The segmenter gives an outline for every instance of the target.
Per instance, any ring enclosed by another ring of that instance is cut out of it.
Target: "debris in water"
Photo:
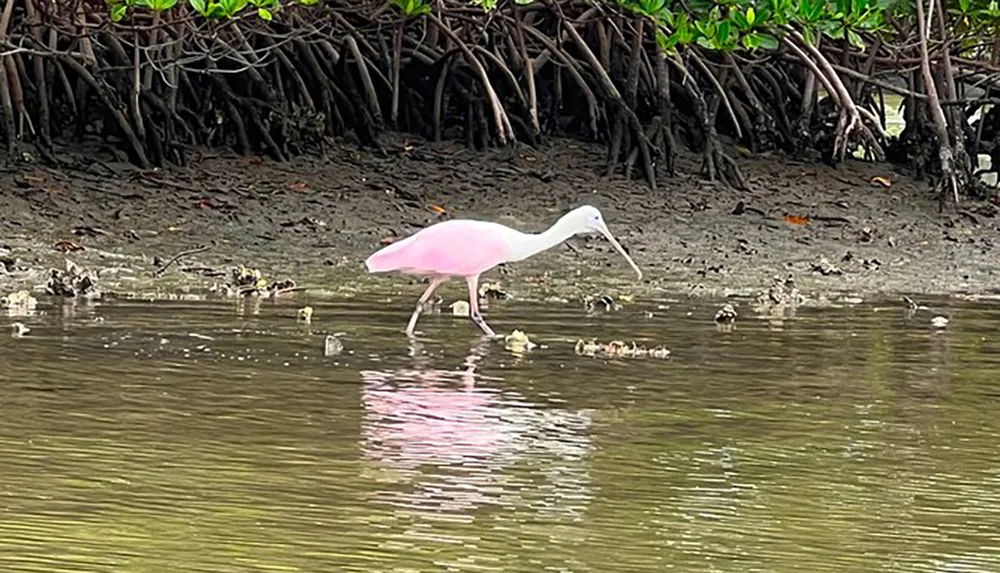
[[[738,318],[738,314],[732,304],[725,304],[715,315],[714,319],[716,323],[725,324],[731,324]]]
[[[324,356],[331,356],[338,355],[342,352],[344,348],[343,344],[336,336],[331,334],[325,338],[324,347]]]
[[[37,300],[26,290],[23,290],[14,292],[7,296],[0,299],[0,308],[7,309],[9,313],[17,313],[29,311],[33,311],[37,305]]]
[[[443,301],[443,297],[434,297],[434,298],[423,303],[421,305],[422,312],[429,313],[440,313],[440,306]]]
[[[311,324],[311,317],[313,313],[313,307],[307,306],[302,308],[297,311],[297,320],[303,322],[307,324]]]
[[[31,330],[22,323],[16,322],[11,325],[12,327],[12,336],[15,338],[21,338]]]
[[[768,290],[757,297],[754,310],[762,314],[775,315],[780,315],[793,313],[796,307],[804,301],[797,287],[793,276],[790,272],[784,280],[778,275],[773,277],[771,285]]]
[[[901,300],[906,303],[907,307],[907,312],[910,316],[917,311],[920,310],[926,311],[931,309],[926,306],[915,301],[909,297],[904,295],[905,296],[901,296]]]
[[[94,298],[99,297],[100,293],[97,288],[98,274],[92,271],[83,269],[71,261],[67,259],[65,272],[55,269],[50,269],[50,277],[46,285],[46,290],[50,295],[66,297],[81,297]]]
[[[576,354],[584,356],[608,358],[643,358],[647,357],[661,359],[670,357],[670,350],[661,346],[650,349],[638,345],[633,341],[631,345],[619,340],[611,341],[605,344],[597,342],[595,338],[588,341],[580,340],[576,343],[575,350]]]
[[[459,300],[451,304],[450,307],[454,316],[468,317],[470,314],[470,306],[469,302],[463,300]]]
[[[945,329],[949,323],[949,319],[943,316],[937,316],[931,319],[931,323],[934,328],[941,329]]]
[[[305,289],[301,287],[298,287],[294,281],[290,279],[286,279],[272,284],[268,287],[269,296],[275,297],[288,292],[303,290]]]
[[[264,277],[259,269],[246,267],[242,264],[231,270],[229,290],[234,291],[239,295],[246,296],[267,294],[272,297],[291,291],[301,290],[291,278],[271,284]]]
[[[231,270],[231,282],[240,294],[255,292],[266,288],[267,282],[263,277],[261,272],[257,269],[252,268],[248,268],[241,264]]]
[[[486,282],[481,285],[478,290],[479,298],[487,300],[492,299],[496,299],[496,300],[509,298],[509,294],[501,288],[500,283],[494,283]]]
[[[607,295],[601,295],[593,296],[589,295],[584,298],[585,308],[590,312],[594,312],[601,309],[605,311],[613,311],[618,309],[619,307],[613,298]]]
[[[526,351],[529,351],[536,347],[536,344],[532,342],[524,332],[520,330],[514,330],[510,335],[505,336],[505,347],[512,352],[520,354]]]

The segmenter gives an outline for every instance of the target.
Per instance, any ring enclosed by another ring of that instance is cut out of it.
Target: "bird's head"
[[[640,281],[642,277],[641,271],[624,249],[614,237],[608,228],[600,211],[595,207],[588,205],[584,205],[566,214],[563,218],[575,232],[575,234],[580,234],[593,232],[597,232],[605,236],[636,272]]]

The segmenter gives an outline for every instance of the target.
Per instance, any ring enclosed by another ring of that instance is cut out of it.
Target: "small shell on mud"
[[[456,316],[468,317],[470,314],[470,305],[467,301],[462,300],[452,303],[450,306],[453,315]]]
[[[661,346],[650,349],[632,342],[631,345],[619,340],[610,341],[606,344],[600,343],[593,339],[586,341],[581,339],[576,343],[575,350],[576,354],[584,356],[608,358],[643,358],[647,357],[661,359],[670,357],[670,350]]]
[[[344,348],[343,344],[336,336],[331,334],[325,338],[324,347],[324,356],[331,356],[338,355],[342,352]]]
[[[532,342],[524,332],[519,330],[515,330],[510,335],[505,336],[505,347],[509,350],[515,353],[522,353],[526,351],[529,351],[536,347],[536,344]]]
[[[945,329],[949,323],[949,319],[943,316],[935,316],[931,321],[932,327],[939,329]]]
[[[311,323],[311,319],[313,312],[313,307],[307,306],[302,308],[297,311],[297,320],[303,322],[307,324]]]
[[[22,323],[16,322],[11,325],[12,329],[12,336],[15,338],[21,338],[31,330]]]

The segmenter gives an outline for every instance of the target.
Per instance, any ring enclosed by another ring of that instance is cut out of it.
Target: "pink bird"
[[[577,234],[596,232],[602,233],[626,259],[641,280],[642,272],[610,232],[599,210],[591,206],[582,206],[561,217],[552,227],[540,234],[526,234],[497,223],[481,221],[456,219],[435,224],[376,252],[365,261],[369,273],[397,271],[412,275],[429,277],[430,283],[418,302],[409,322],[406,332],[411,337],[424,304],[438,287],[452,277],[463,277],[468,284],[471,320],[490,337],[496,336],[480,314],[478,300],[478,282],[481,274],[502,263],[520,261],[559,244]]]

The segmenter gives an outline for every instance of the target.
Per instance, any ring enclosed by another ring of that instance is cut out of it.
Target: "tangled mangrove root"
[[[137,3],[22,0],[5,0],[0,25],[3,71],[0,81],[1,130],[7,158],[21,159],[26,144],[34,145],[44,160],[59,164],[57,144],[98,138],[142,168],[185,163],[198,146],[228,146],[244,154],[265,153],[279,162],[302,153],[324,153],[332,138],[352,134],[362,145],[381,150],[380,135],[389,128],[433,139],[459,138],[472,148],[510,147],[519,141],[537,146],[554,133],[584,137],[608,144],[607,175],[639,176],[654,190],[661,175],[674,175],[675,159],[682,145],[702,154],[703,176],[743,189],[747,183],[726,145],[738,143],[754,153],[775,149],[794,151],[817,145],[836,163],[860,143],[875,161],[889,155],[933,172],[963,162],[927,160],[941,146],[920,147],[918,138],[889,139],[884,132],[884,90],[905,94],[912,133],[923,131],[942,104],[922,90],[925,84],[913,66],[897,70],[898,50],[877,42],[864,52],[846,44],[814,46],[790,25],[775,45],[761,51],[712,50],[693,43],[666,52],[658,42],[659,25],[616,2],[579,3],[568,0],[500,3],[490,11],[461,0],[442,0],[432,5],[413,0],[408,16],[394,3],[302,0],[281,7],[273,0],[250,0],[258,15],[244,11],[240,0],[201,1],[143,0]],[[952,87],[969,76],[981,86],[997,82],[996,75],[978,79],[965,73],[948,88],[949,126],[967,116]],[[877,66],[909,81],[905,89],[878,78]],[[972,60],[962,60],[963,72],[992,70]],[[980,129],[976,146],[993,149],[980,137],[998,132]],[[826,88],[826,100],[818,100],[818,87]]]

